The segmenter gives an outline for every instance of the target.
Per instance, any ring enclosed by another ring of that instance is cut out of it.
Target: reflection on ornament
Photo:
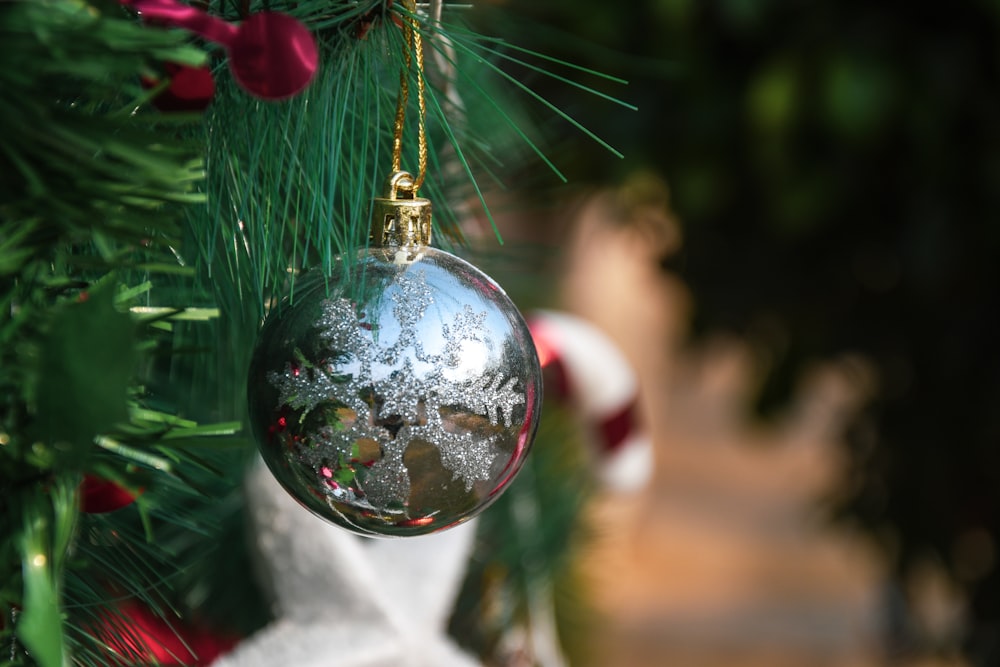
[[[277,479],[301,504],[332,522],[364,535],[408,536],[429,533],[461,523],[481,511],[500,494],[521,466],[535,433],[541,400],[540,368],[525,321],[501,288],[482,272],[456,256],[421,244],[367,249],[351,260],[339,259],[330,276],[318,276],[297,285],[294,302],[283,304],[265,323],[252,362],[248,385],[251,419],[262,454]]]

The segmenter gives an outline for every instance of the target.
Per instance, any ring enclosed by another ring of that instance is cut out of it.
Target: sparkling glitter
[[[524,394],[516,389],[517,379],[513,378],[505,379],[503,375],[499,373],[492,377],[485,375],[470,382],[464,387],[463,395],[467,396],[473,410],[488,417],[492,424],[513,424],[513,412],[515,407],[524,403],[525,399]]]
[[[324,301],[322,313],[317,323],[320,339],[326,342],[328,349],[339,353],[348,352],[358,353],[360,349],[370,346],[370,340],[362,334],[362,330],[367,330],[362,327],[354,305],[348,299],[331,299]]]
[[[518,329],[516,311],[499,290],[486,291],[469,265],[459,266],[457,258],[429,249],[422,260],[395,266],[375,252],[362,262],[348,292],[324,290],[306,294],[296,305],[295,317],[279,320],[267,344],[273,352],[259,376],[270,389],[260,394],[269,425],[287,414],[287,428],[272,435],[273,450],[263,452],[278,461],[275,473],[311,510],[359,532],[394,533],[415,526],[452,524],[458,514],[484,506],[503,475],[522,459],[526,450],[517,444],[537,417],[537,364],[526,328]]]
[[[376,394],[381,400],[381,404],[377,406],[378,417],[376,421],[383,421],[395,418],[406,424],[417,424],[420,419],[421,406],[429,397],[431,383],[426,378],[418,381],[410,359],[406,358],[402,369],[392,373],[388,381],[378,383]]]
[[[415,370],[413,359],[440,365],[457,366],[463,342],[482,340],[487,312],[477,312],[467,303],[451,320],[440,325],[445,350],[439,355],[426,355],[417,328],[434,300],[423,271],[401,272],[392,282],[393,315],[400,326],[400,336],[390,345],[380,347],[353,304],[344,298],[325,300],[317,323],[319,338],[334,362],[322,365],[288,363],[284,372],[267,376],[279,391],[279,403],[308,413],[324,402],[334,402],[355,411],[361,418],[344,434],[328,424],[314,431],[310,447],[304,447],[299,454],[327,479],[338,462],[330,458],[350,457],[349,443],[356,438],[370,437],[380,444],[382,457],[372,465],[360,486],[371,506],[382,509],[405,505],[410,493],[410,479],[402,457],[414,437],[432,443],[440,449],[442,464],[470,489],[476,481],[487,479],[498,454],[493,437],[475,438],[470,433],[453,433],[446,430],[440,415],[442,408],[455,406],[488,419],[491,424],[512,423],[512,410],[524,402],[524,396],[515,389],[518,379],[486,374],[466,382],[448,382],[438,369],[420,373]],[[377,380],[372,376],[375,365],[389,367]],[[365,395],[373,396],[371,404],[360,398]]]
[[[370,504],[377,508],[384,509],[389,509],[394,505],[401,505],[410,495],[410,482],[408,472],[402,460],[402,452],[397,455],[384,458],[373,465],[370,469],[370,476],[361,485]]]
[[[437,444],[440,450],[443,465],[454,473],[454,477],[458,478],[464,482],[466,490],[471,490],[475,482],[489,479],[493,463],[496,459],[497,453],[494,443],[495,437],[479,439],[474,438],[469,434],[438,433]]]
[[[399,274],[394,282],[399,287],[399,291],[394,293],[392,297],[395,304],[393,311],[395,317],[405,330],[412,331],[419,320],[424,317],[427,307],[434,303],[431,291],[426,282],[425,272],[421,270],[415,270],[410,272]]]
[[[446,365],[454,367],[460,364],[461,358],[462,341],[477,341],[482,340],[481,332],[485,329],[486,311],[475,313],[470,305],[466,304],[461,312],[455,314],[453,324],[442,324],[443,333],[446,343],[443,361]]]
[[[268,373],[268,379],[279,391],[279,403],[295,409],[310,411],[319,404],[335,396],[336,384],[329,373],[320,368],[313,367],[305,369],[300,369],[289,364],[283,373]]]

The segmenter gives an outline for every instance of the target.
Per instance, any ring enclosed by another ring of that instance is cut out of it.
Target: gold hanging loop
[[[406,12],[402,17],[405,41],[404,64],[400,74],[400,88],[393,130],[392,173],[386,182],[382,196],[373,200],[369,241],[374,247],[417,248],[429,245],[431,241],[431,201],[416,196],[425,178],[428,156],[425,121],[426,114],[423,63],[423,47],[418,25],[415,0],[403,0],[402,5]],[[418,103],[418,148],[419,172],[415,178],[401,168],[406,113],[409,99],[411,73],[415,68]]]
[[[418,173],[413,182],[413,193],[415,197],[425,178],[428,156],[426,133],[426,121],[425,86],[423,66],[424,58],[422,40],[417,19],[415,0],[403,0],[402,5],[408,13],[402,17],[406,45],[404,51],[404,65],[400,75],[400,88],[394,124],[392,167],[393,172],[401,171],[403,137],[406,111],[409,100],[409,87],[410,75],[415,63],[417,90],[418,116]]]

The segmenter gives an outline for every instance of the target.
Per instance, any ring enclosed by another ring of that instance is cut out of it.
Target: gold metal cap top
[[[410,173],[403,171],[396,171],[388,178],[384,190],[384,197],[373,198],[370,232],[370,244],[377,247],[405,247],[430,245],[432,228],[431,221],[432,206],[430,200],[415,196],[415,181]]]

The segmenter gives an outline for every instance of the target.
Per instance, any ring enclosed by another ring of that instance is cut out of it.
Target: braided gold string
[[[402,17],[406,41],[404,52],[404,66],[400,75],[400,89],[394,123],[392,167],[393,172],[401,171],[402,149],[406,110],[409,100],[409,84],[410,74],[415,59],[418,103],[418,149],[419,171],[413,185],[412,192],[415,197],[425,178],[428,155],[425,122],[426,113],[423,65],[424,58],[422,40],[418,29],[415,0],[403,0],[402,6],[410,13]]]

